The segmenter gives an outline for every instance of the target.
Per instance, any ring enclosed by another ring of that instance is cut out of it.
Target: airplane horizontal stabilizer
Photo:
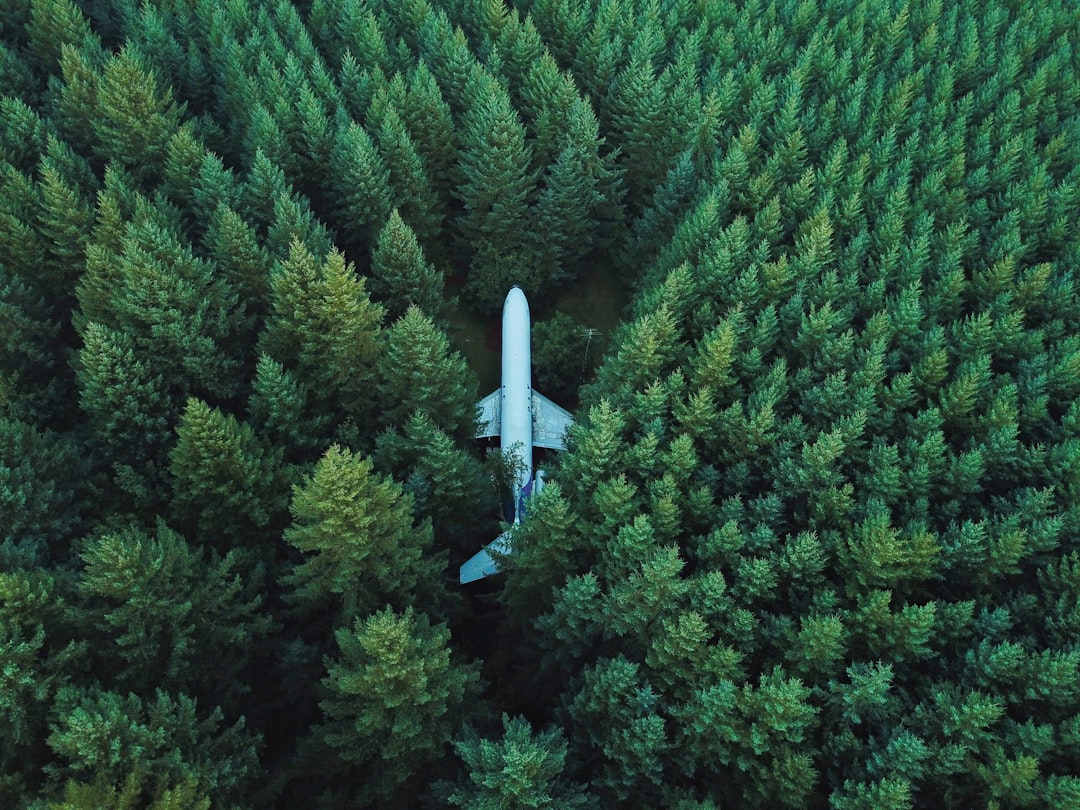
[[[510,532],[508,531],[500,535],[465,562],[459,569],[459,583],[464,584],[472,582],[500,572],[499,565],[489,551],[493,551],[497,554],[506,555],[511,553]]]

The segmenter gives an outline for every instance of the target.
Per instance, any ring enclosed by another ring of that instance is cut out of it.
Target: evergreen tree
[[[171,505],[181,524],[195,527],[194,538],[213,546],[257,548],[262,545],[259,541],[272,536],[285,525],[288,477],[283,467],[282,452],[259,440],[249,425],[210,407],[199,399],[190,399],[176,427],[178,441],[170,452],[170,468],[173,478],[173,494]]]
[[[88,543],[81,557],[86,565],[79,582],[87,619],[96,620],[105,639],[95,647],[99,678],[127,691],[148,696],[151,685],[232,705],[237,696],[247,691],[245,667],[250,663],[253,644],[272,629],[271,619],[260,610],[262,567],[256,556],[232,549],[221,558],[215,552],[208,557],[159,520],[154,534],[130,527],[105,534]]]
[[[519,717],[512,719],[503,714],[503,738],[496,740],[482,738],[473,730],[467,729],[465,735],[454,743],[455,750],[468,770],[467,777],[460,780],[445,799],[450,805],[485,810],[500,808],[572,808],[596,806],[597,802],[587,794],[583,785],[565,782],[561,777],[567,750],[566,743],[558,729],[545,731],[535,735],[527,721]]]
[[[44,745],[49,709],[58,690],[70,683],[73,673],[85,664],[86,643],[72,638],[78,632],[64,593],[66,587],[44,569],[11,565],[13,556],[5,545],[0,550],[4,554],[5,570],[0,575],[0,708],[0,797],[12,807],[28,804],[41,789],[44,776],[40,769],[48,759],[48,752]]]
[[[260,354],[248,406],[252,424],[266,435],[275,446],[284,450],[286,458],[296,462],[311,460],[329,446],[332,433],[330,414],[312,412],[315,399],[310,387],[296,379],[296,375],[265,354]]]
[[[471,248],[473,257],[465,289],[477,306],[487,311],[496,309],[501,303],[505,290],[517,282],[531,296],[540,293],[543,281],[525,252],[525,237],[530,198],[534,193],[535,179],[530,169],[531,155],[525,140],[524,130],[507,94],[494,90],[469,111],[465,119],[458,170],[463,180],[453,192],[465,208],[456,221],[457,228]]]
[[[80,386],[80,406],[89,417],[94,433],[94,442],[102,448],[104,458],[110,461],[117,485],[144,506],[164,498],[166,453],[173,440],[172,427],[179,411],[174,391],[160,372],[154,370],[137,356],[134,341],[126,334],[91,322],[83,329],[84,345],[79,354],[78,378]]]
[[[370,135],[361,127],[353,123],[339,129],[335,141],[332,163],[332,174],[340,203],[336,214],[339,230],[348,243],[360,249],[369,247],[385,224],[393,207],[393,202],[390,196],[390,174]]]
[[[498,530],[494,520],[489,520],[486,526],[481,516],[488,512],[492,496],[483,466],[471,454],[435,423],[427,412],[418,410],[402,426],[390,428],[379,436],[373,458],[378,468],[401,482],[405,493],[413,498],[416,514],[431,519],[436,546],[472,556],[477,536],[494,536]]]
[[[417,237],[429,252],[439,251],[440,243],[437,237],[444,215],[441,202],[437,196],[416,145],[394,106],[387,104],[375,122],[368,121],[376,133],[379,152],[383,157],[388,170],[395,209],[414,231]],[[383,225],[378,222],[380,232]]]
[[[97,688],[77,689],[72,687],[61,690],[56,699],[48,744],[57,761],[48,767],[51,778],[59,783],[71,778],[105,786],[127,786],[129,779],[150,788],[151,801],[155,793],[152,780],[162,779],[167,786],[193,781],[199,792],[217,802],[235,802],[250,794],[261,775],[257,757],[258,738],[245,729],[243,720],[227,726],[219,709],[199,713],[196,701],[182,695],[174,697],[159,689],[151,700],[132,695],[124,696]]]
[[[451,351],[449,338],[414,304],[406,313],[386,330],[384,355],[380,358],[379,397],[384,406],[385,419],[391,424],[403,424],[415,410],[428,413],[434,423],[451,435],[460,438],[473,437],[476,431],[476,384],[462,356],[456,351]]]
[[[167,144],[180,126],[181,109],[174,104],[169,87],[159,93],[156,79],[143,63],[138,53],[131,49],[124,49],[105,65],[97,98],[98,110],[93,122],[94,131],[99,141],[98,152],[104,160],[118,162],[140,180],[147,181],[157,176],[166,153]]]
[[[590,331],[570,315],[560,311],[550,318],[535,323],[532,332],[533,380],[536,388],[547,396],[567,407],[577,400],[578,388],[590,374],[597,360],[603,353],[602,339],[590,337]]]
[[[37,428],[19,420],[0,415],[0,537],[22,549],[24,553],[45,563],[58,563],[66,558],[67,544],[77,533],[87,512],[86,479],[90,473],[90,465],[72,437]]]
[[[426,259],[414,232],[394,208],[388,221],[379,233],[372,256],[371,279],[371,293],[385,306],[389,320],[395,320],[405,314],[410,305],[418,306],[429,318],[438,319],[443,307],[443,276]]]
[[[433,604],[437,601],[436,571],[441,567],[437,558],[424,557],[431,545],[431,526],[426,520],[418,525],[414,522],[411,497],[403,494],[401,486],[375,473],[371,460],[332,445],[302,485],[295,487],[290,509],[295,522],[284,532],[285,541],[307,555],[282,582],[292,589],[291,600],[308,610],[334,605],[344,625],[381,604],[412,605],[423,592],[425,602]]]
[[[78,48],[93,37],[87,20],[77,5],[69,0],[44,0],[27,4],[30,12],[25,22],[27,39],[27,54],[39,70],[56,75],[59,71],[62,47],[66,45]]]
[[[445,204],[449,190],[451,169],[456,155],[456,133],[452,113],[426,61],[420,60],[410,76],[405,104],[399,109],[436,190]]]
[[[328,675],[323,682],[330,694],[320,704],[329,722],[315,728],[316,739],[350,766],[362,768],[363,780],[353,788],[363,801],[407,800],[405,791],[415,787],[415,778],[441,759],[458,727],[463,710],[475,699],[479,680],[474,668],[453,662],[447,643],[451,635],[444,625],[431,625],[426,616],[408,608],[400,615],[388,607],[335,633],[341,657],[327,660]]]
[[[301,383],[310,387],[322,409],[314,413],[315,419],[324,414],[340,420],[332,411],[342,409],[362,422],[370,418],[374,406],[373,385],[376,374],[376,361],[381,349],[380,326],[384,310],[368,298],[364,280],[358,277],[340,253],[332,251],[322,264],[297,240],[290,248],[288,259],[277,263],[272,273],[270,285],[271,311],[259,344],[261,349],[296,374]]]
[[[546,284],[556,284],[577,277],[581,271],[581,262],[593,247],[599,209],[604,199],[600,190],[605,180],[606,170],[598,154],[599,140],[596,120],[586,103],[576,103],[568,117],[562,147],[544,178],[545,187],[537,199],[534,232],[538,236],[535,249],[536,260]]]

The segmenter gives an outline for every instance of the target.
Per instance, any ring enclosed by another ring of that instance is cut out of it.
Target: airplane
[[[531,328],[528,302],[521,288],[515,284],[507,293],[502,312],[501,387],[478,402],[479,426],[477,438],[500,437],[500,451],[518,455],[520,475],[513,488],[514,503],[513,524],[518,525],[524,518],[524,499],[543,487],[543,471],[533,477],[533,447],[540,447],[557,450],[565,450],[565,433],[574,420],[570,413],[533,389],[531,383]],[[460,566],[459,583],[464,584],[498,573],[500,568],[488,550],[505,555],[511,552],[510,534],[507,530]]]

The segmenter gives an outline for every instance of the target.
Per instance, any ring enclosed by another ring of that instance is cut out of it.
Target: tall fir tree
[[[315,740],[334,754],[356,774],[346,796],[358,795],[367,802],[409,802],[408,793],[418,788],[418,775],[430,770],[446,753],[450,740],[459,727],[462,713],[478,693],[478,678],[475,668],[453,661],[448,643],[450,635],[444,624],[432,625],[425,615],[408,608],[399,615],[388,607],[335,633],[341,656],[327,661],[328,676],[323,680],[329,694],[320,704],[328,722],[315,728]]]
[[[311,611],[331,607],[340,618],[339,625],[346,625],[384,603],[404,607],[414,604],[422,593],[427,604],[438,604],[438,558],[428,557],[432,539],[430,523],[414,523],[411,497],[403,494],[401,486],[374,471],[372,460],[332,445],[303,483],[295,488],[290,508],[294,523],[284,532],[285,541],[306,555],[282,581],[293,591],[290,599],[302,609]]]
[[[452,350],[448,338],[423,311],[414,305],[385,331],[385,350],[379,362],[380,376],[378,391],[385,419],[391,424],[402,424],[416,411],[422,411],[430,415],[435,424],[458,439],[475,436],[476,404],[476,382],[463,357],[456,350]]]
[[[388,320],[395,320],[403,315],[410,306],[415,305],[431,318],[439,319],[443,308],[444,278],[426,258],[413,230],[394,209],[385,225],[379,233],[372,255],[371,278],[371,294],[386,307]]]
[[[506,289],[518,282],[529,295],[540,293],[543,281],[527,254],[525,238],[530,199],[535,192],[535,178],[530,168],[531,157],[524,130],[506,92],[496,86],[469,111],[464,122],[458,171],[463,180],[453,192],[465,209],[454,223],[469,248],[472,258],[465,290],[481,310],[490,311],[500,305]]]

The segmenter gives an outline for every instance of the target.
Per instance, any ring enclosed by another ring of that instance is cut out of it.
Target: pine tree
[[[94,431],[94,441],[102,447],[122,488],[142,503],[153,503],[164,497],[165,487],[166,454],[173,441],[172,427],[179,412],[179,404],[174,389],[159,370],[155,370],[137,356],[134,341],[126,334],[92,322],[83,330],[84,346],[80,351],[77,375],[80,387],[80,405],[89,418]]]
[[[44,773],[40,770],[49,758],[43,744],[47,731],[48,711],[58,690],[70,683],[72,674],[85,664],[86,643],[73,638],[77,633],[63,585],[43,568],[25,568],[15,565],[0,574],[0,706],[0,760],[5,764],[0,779],[0,796],[12,806],[21,806],[30,802],[35,792],[40,795]],[[6,548],[0,547],[7,563],[12,562]]]
[[[43,563],[57,563],[66,558],[67,544],[79,530],[88,506],[84,500],[85,480],[90,475],[90,466],[80,447],[72,437],[37,428],[19,420],[0,415],[0,535]]]
[[[241,298],[247,305],[248,311],[257,316],[264,314],[268,306],[269,279],[272,262],[267,250],[259,243],[254,228],[230,206],[224,203],[215,208],[209,219],[205,240],[209,256],[237,290]]]
[[[72,687],[61,690],[56,700],[48,743],[57,761],[48,768],[53,778],[61,781],[72,777],[91,784],[124,785],[131,779],[140,784],[151,779],[164,779],[168,785],[194,780],[200,792],[217,802],[230,803],[250,795],[261,775],[257,755],[258,737],[245,729],[243,719],[226,726],[220,709],[199,712],[196,701],[183,695],[173,696],[159,689],[152,699],[141,699],[131,693],[125,697],[99,688],[81,689]]]
[[[100,679],[146,697],[151,685],[233,705],[237,696],[248,690],[245,670],[252,658],[253,645],[273,628],[270,618],[261,609],[262,566],[257,555],[233,549],[222,557],[213,552],[209,557],[159,520],[154,534],[132,527],[106,533],[90,542],[81,556],[85,566],[79,581],[85,618],[96,623],[100,636],[94,649]]]
[[[352,767],[361,766],[365,779],[354,788],[364,801],[403,800],[409,787],[415,788],[415,778],[443,756],[460,722],[460,715],[477,693],[478,679],[475,669],[452,661],[448,644],[450,635],[444,624],[432,626],[426,616],[408,608],[399,615],[388,607],[335,633],[341,657],[327,660],[328,675],[323,682],[330,694],[320,704],[329,722],[315,728],[316,739]]]
[[[453,742],[455,750],[467,769],[467,773],[452,790],[446,787],[446,800],[450,805],[478,810],[495,810],[499,808],[573,808],[597,806],[595,798],[588,795],[584,786],[576,783],[568,783],[561,777],[568,748],[559,729],[550,729],[535,735],[528,721],[520,717],[510,718],[504,714],[502,720],[504,733],[501,739],[481,738],[473,729],[467,729],[463,737]]]
[[[274,445],[285,452],[285,457],[294,462],[312,461],[330,445],[332,433],[330,414],[313,413],[315,398],[309,386],[297,380],[296,375],[264,353],[259,355],[248,408],[251,424],[266,435]]]
[[[168,209],[137,206],[136,218],[125,230],[117,269],[119,275],[109,306],[112,324],[132,336],[137,352],[171,376],[175,385],[227,397],[236,393],[240,357],[251,340],[250,323],[236,294],[209,263],[196,257],[191,248],[180,240]]]
[[[384,310],[368,298],[364,280],[358,277],[340,253],[333,251],[321,264],[300,241],[293,241],[287,260],[278,262],[272,272],[270,290],[271,309],[259,345],[263,351],[295,373],[299,383],[310,387],[326,411],[314,413],[315,418],[342,410],[364,423],[371,416],[374,405],[373,383],[376,377],[376,362],[381,350],[380,326]]]
[[[29,18],[26,22],[27,52],[32,61],[39,70],[56,75],[59,71],[62,47],[66,45],[78,48],[93,38],[89,24],[77,5],[69,0],[46,0],[29,4]]]
[[[579,321],[563,312],[558,312],[553,317],[534,323],[532,331],[532,349],[533,379],[536,389],[568,408],[577,400],[579,386],[590,376],[597,361],[603,354],[602,338],[590,338],[590,331]]]
[[[456,156],[456,133],[452,113],[427,63],[421,59],[410,76],[406,102],[399,110],[426,166],[434,187],[445,205],[448,200],[450,181],[450,172]]]
[[[598,152],[600,141],[595,117],[586,103],[578,102],[572,108],[567,120],[563,144],[544,178],[545,187],[536,201],[534,255],[545,284],[556,284],[575,279],[581,272],[582,261],[593,249],[599,209],[604,200],[600,189],[604,184],[606,171]]]
[[[487,534],[494,536],[498,530],[494,520],[488,520],[486,528],[483,517],[492,500],[489,483],[486,479],[483,467],[470,452],[438,426],[429,414],[421,410],[415,412],[403,425],[390,428],[379,435],[373,459],[378,469],[392,476],[401,483],[406,494],[412,496],[416,515],[430,518],[434,530],[435,546],[470,555],[475,552],[475,538]]]
[[[670,746],[665,734],[665,726],[656,695],[642,677],[639,666],[620,656],[614,659],[605,659],[585,671],[582,686],[569,707],[569,713],[576,723],[585,750],[604,752],[589,778],[591,785],[609,801],[624,801],[633,795],[637,802],[646,805],[657,796],[663,770],[663,758]]]
[[[193,537],[212,546],[257,548],[283,528],[286,514],[288,477],[283,467],[282,451],[272,447],[255,435],[250,426],[197,399],[189,399],[176,428],[178,440],[169,455],[173,486],[172,507],[181,524],[194,527]]]
[[[159,93],[156,80],[136,51],[126,48],[106,64],[97,98],[99,109],[93,124],[99,143],[98,151],[103,159],[115,161],[124,166],[138,178],[145,181],[156,177],[166,153],[167,144],[179,127],[182,110],[173,101],[170,88]]]
[[[370,135],[358,125],[352,123],[338,130],[332,160],[332,173],[340,202],[336,215],[339,230],[348,243],[362,249],[370,246],[390,215],[393,204],[390,194],[390,174]]]
[[[434,423],[454,437],[463,438],[475,436],[476,384],[461,353],[451,350],[449,338],[415,305],[385,331],[385,351],[379,362],[380,378],[378,390],[387,422],[391,424],[403,424],[416,410],[429,414]]]
[[[375,132],[378,142],[378,149],[389,171],[390,183],[394,205],[428,251],[441,251],[438,236],[444,213],[442,204],[436,194],[416,145],[406,129],[399,114],[393,106],[387,105],[376,122],[369,121]]]
[[[438,559],[425,557],[432,542],[431,527],[426,521],[416,526],[412,512],[412,497],[403,494],[401,486],[375,473],[371,460],[334,445],[324,454],[311,475],[295,488],[290,508],[294,522],[284,533],[285,541],[307,555],[282,582],[292,589],[291,600],[308,610],[333,604],[345,624],[386,602],[403,607],[413,604],[421,592],[432,604],[437,600],[436,571],[440,566]]]
[[[420,308],[429,318],[438,319],[442,311],[444,278],[427,260],[414,232],[394,208],[388,221],[379,233],[372,256],[371,281],[371,294],[386,307],[388,319],[392,321],[402,316],[412,304]]]
[[[70,309],[74,302],[75,283],[85,266],[85,250],[90,237],[93,220],[93,209],[77,187],[72,184],[54,158],[47,156],[41,162],[41,211],[37,226],[45,240],[50,261],[43,269],[52,287],[50,299],[59,306],[58,316]],[[50,145],[58,143],[51,139]]]
[[[524,131],[507,93],[495,92],[470,109],[465,119],[458,170],[463,180],[453,193],[464,206],[464,213],[456,219],[456,227],[472,249],[473,259],[465,290],[482,310],[492,310],[501,304],[505,289],[518,282],[530,296],[540,293],[542,281],[525,252],[525,237],[530,198],[534,192],[535,180],[530,169],[531,156]]]

